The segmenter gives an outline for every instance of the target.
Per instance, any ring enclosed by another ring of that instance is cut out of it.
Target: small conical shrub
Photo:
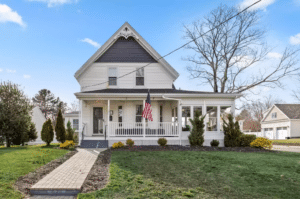
[[[196,110],[194,119],[189,119],[193,127],[192,126],[192,130],[189,136],[188,135],[190,145],[193,146],[203,146],[204,140],[204,135],[203,137],[204,131],[204,120],[205,116],[203,116],[200,118],[199,118],[201,114],[200,111]]]
[[[50,146],[50,144],[53,140],[54,135],[52,123],[50,119],[48,119],[43,125],[41,133],[41,139],[48,144],[46,145],[49,146]]]
[[[56,140],[57,140],[62,143],[64,143],[66,140],[66,132],[64,124],[62,115],[61,110],[59,110],[57,118],[57,120],[55,128],[56,136]]]
[[[69,121],[68,120],[67,127],[66,140],[70,140],[74,141],[74,133],[75,133],[71,126],[71,122]]]
[[[31,123],[30,126],[28,133],[28,141],[34,141],[38,138],[36,128],[34,123]]]
[[[224,137],[224,141],[225,147],[236,147],[240,146],[240,143],[239,138],[242,134],[242,132],[240,130],[240,129],[239,125],[237,121],[235,122],[232,120],[234,119],[232,115],[230,114],[228,114],[228,124],[222,117],[223,123]]]

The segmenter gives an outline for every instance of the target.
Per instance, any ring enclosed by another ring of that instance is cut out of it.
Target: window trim
[[[277,112],[273,112],[271,115],[272,120],[273,119],[277,119]]]
[[[119,71],[117,66],[110,66],[112,67],[108,67],[107,71],[108,85],[110,87],[118,87],[118,79],[117,79],[119,75],[118,71]],[[109,79],[110,77],[114,77],[113,76],[109,76],[109,70],[112,69],[114,69],[112,68],[116,69],[116,85],[110,85],[109,82],[110,84]]]
[[[146,81],[145,68],[143,68],[144,70],[144,77],[143,75],[144,79],[144,85],[136,85],[136,81],[137,75],[136,77],[136,72],[133,74],[135,74],[134,79],[134,87],[137,88],[141,88],[146,87]],[[141,65],[140,67],[136,67],[136,71],[138,68],[141,68]]]

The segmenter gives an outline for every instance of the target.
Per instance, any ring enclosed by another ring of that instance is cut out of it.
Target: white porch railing
[[[150,122],[146,123],[145,129],[145,133],[144,131],[143,122],[133,122],[129,123],[125,122],[110,122],[109,125],[109,130],[108,135],[110,136],[114,136],[135,137],[133,136],[139,137],[144,136],[144,132],[146,137],[169,136],[174,136],[179,137],[178,124],[177,122]]]

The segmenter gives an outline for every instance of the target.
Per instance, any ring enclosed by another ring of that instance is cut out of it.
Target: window
[[[79,119],[73,119],[73,129],[74,127],[77,131],[79,128]]]
[[[119,126],[122,126],[122,106],[118,106],[118,118]]]
[[[273,113],[272,114],[272,118],[277,118],[277,113],[275,112]]]
[[[109,121],[113,121],[113,110],[110,110],[109,115]]]
[[[109,77],[109,85],[117,85],[117,68],[109,68],[109,75],[108,73]]]
[[[194,114],[193,115],[195,119],[195,115],[196,111],[199,111],[200,113],[200,119],[202,115],[202,106],[194,106],[194,111],[193,109]]]
[[[207,106],[207,115],[208,121],[206,125],[206,130],[209,131],[217,131],[217,107],[215,106]]]
[[[183,122],[182,126],[185,127],[187,126],[185,125],[190,125],[189,120],[191,116],[190,111],[190,106],[183,106],[182,109],[182,122]]]
[[[142,117],[143,105],[136,105],[136,122],[142,122]]]
[[[221,119],[224,119],[227,123],[229,122],[228,117],[229,114],[231,114],[231,106],[220,106],[220,131],[223,131],[223,120]],[[242,130],[242,123],[243,122],[239,121],[239,125],[241,130]]]
[[[136,85],[139,86],[143,86],[144,84],[144,68],[141,68],[137,70],[136,73]]]

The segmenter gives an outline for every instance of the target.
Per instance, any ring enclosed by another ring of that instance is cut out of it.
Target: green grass
[[[250,153],[228,152],[173,151],[141,152],[128,152],[116,151],[112,153],[110,169],[110,179],[107,187],[92,193],[78,195],[78,199],[109,198],[216,198],[281,198],[290,199],[298,198],[300,194],[300,154],[284,152],[276,153]]]
[[[0,151],[0,198],[6,199],[10,198],[17,199],[21,198],[21,193],[14,190],[13,185],[18,178],[27,174],[33,171],[39,167],[47,163],[64,155],[69,151],[65,150],[55,149],[52,148],[58,145],[51,145],[50,147],[42,146],[15,147],[11,148],[1,148]]]
[[[300,139],[287,139],[285,140],[272,140],[272,144],[273,142],[280,143],[300,143]]]

